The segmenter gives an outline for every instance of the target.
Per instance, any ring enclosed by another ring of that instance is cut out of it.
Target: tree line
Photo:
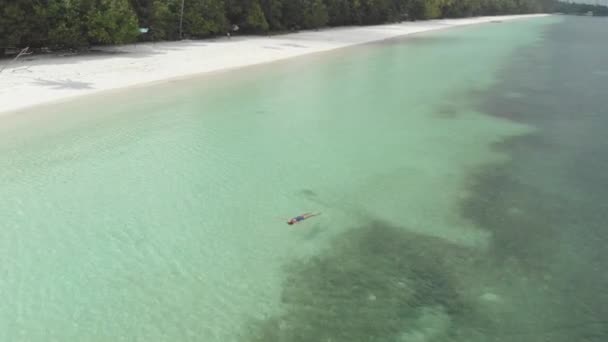
[[[556,2],[552,7],[553,12],[558,12],[566,14],[583,15],[591,13],[595,16],[608,16],[608,6],[579,3],[563,2]]]
[[[239,32],[251,34],[318,28],[328,26],[353,25],[367,25],[408,20],[419,20],[448,17],[453,18],[487,15],[532,13],[559,10],[567,13],[576,5],[559,3],[555,0],[0,0],[0,48],[16,48],[28,46],[32,48],[78,48],[104,44],[118,44],[141,41],[177,40],[183,38],[202,38],[226,33],[237,28]],[[147,33],[141,33],[140,28],[148,28]]]

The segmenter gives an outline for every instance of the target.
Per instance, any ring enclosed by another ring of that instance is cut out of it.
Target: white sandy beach
[[[68,56],[25,56],[6,67],[0,75],[0,114],[18,111],[28,107],[58,101],[111,89],[115,89],[216,71],[275,61],[288,58],[417,33],[466,25],[485,23],[497,20],[505,21],[545,15],[544,14],[435,20],[361,27],[347,27],[263,37],[257,36],[246,36],[208,40],[154,43],[98,48],[99,53]],[[6,65],[10,60],[1,60],[0,65]]]

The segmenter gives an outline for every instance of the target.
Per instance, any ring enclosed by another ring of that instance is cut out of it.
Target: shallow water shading
[[[25,341],[72,340],[187,340],[224,341],[248,339],[251,321],[274,320],[285,308],[282,303],[291,278],[302,284],[302,275],[319,276],[318,265],[297,267],[294,274],[284,268],[318,254],[320,264],[335,268],[336,258],[322,254],[337,241],[368,241],[370,222],[383,222],[380,232],[395,239],[395,249],[411,247],[409,239],[437,246],[424,251],[416,249],[411,264],[404,265],[404,270],[418,269],[417,263],[436,263],[432,253],[464,250],[475,255],[487,245],[490,234],[462,215],[459,203],[470,195],[465,185],[472,169],[509,159],[507,154],[492,149],[490,144],[533,131],[529,126],[485,115],[474,107],[470,94],[487,89],[496,82],[496,72],[521,47],[541,42],[543,30],[557,19],[547,18],[439,32],[405,40],[365,46],[197,79],[84,99],[8,119],[0,129],[0,218],[1,293],[9,294],[9,303],[0,307],[0,340]],[[452,326],[455,314],[449,302],[461,300],[452,298],[462,287],[444,279],[447,266],[438,264],[425,281],[433,290],[414,284],[415,311],[402,314],[421,325],[437,316],[440,326]],[[323,215],[288,230],[283,218],[306,211],[321,211]],[[370,322],[370,335],[380,339],[387,337],[384,323]],[[472,286],[471,293],[457,294],[464,297],[496,298]],[[307,336],[335,338],[331,331]],[[404,331],[399,336],[411,340],[412,332]],[[354,250],[335,249],[347,256]],[[404,262],[386,264],[390,270]]]

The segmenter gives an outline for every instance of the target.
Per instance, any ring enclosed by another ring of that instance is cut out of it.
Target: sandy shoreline
[[[0,115],[51,102],[59,101],[107,90],[116,89],[188,76],[270,62],[288,58],[417,33],[459,26],[542,16],[538,15],[524,15],[435,20],[373,26],[337,28],[317,31],[310,31],[266,37],[250,36],[226,39],[154,43],[98,48],[99,53],[71,56],[47,56],[25,57],[7,67],[0,75]],[[2,60],[0,65],[6,64],[9,60]]]

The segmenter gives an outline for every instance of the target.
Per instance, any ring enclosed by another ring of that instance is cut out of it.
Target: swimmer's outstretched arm
[[[306,218],[308,218],[321,215],[321,212],[317,213],[306,213],[302,215]]]
[[[305,218],[305,219],[321,215],[321,212],[317,213],[308,212],[300,215],[301,216]],[[276,219],[283,221],[289,221],[295,218],[290,218],[276,217]]]

